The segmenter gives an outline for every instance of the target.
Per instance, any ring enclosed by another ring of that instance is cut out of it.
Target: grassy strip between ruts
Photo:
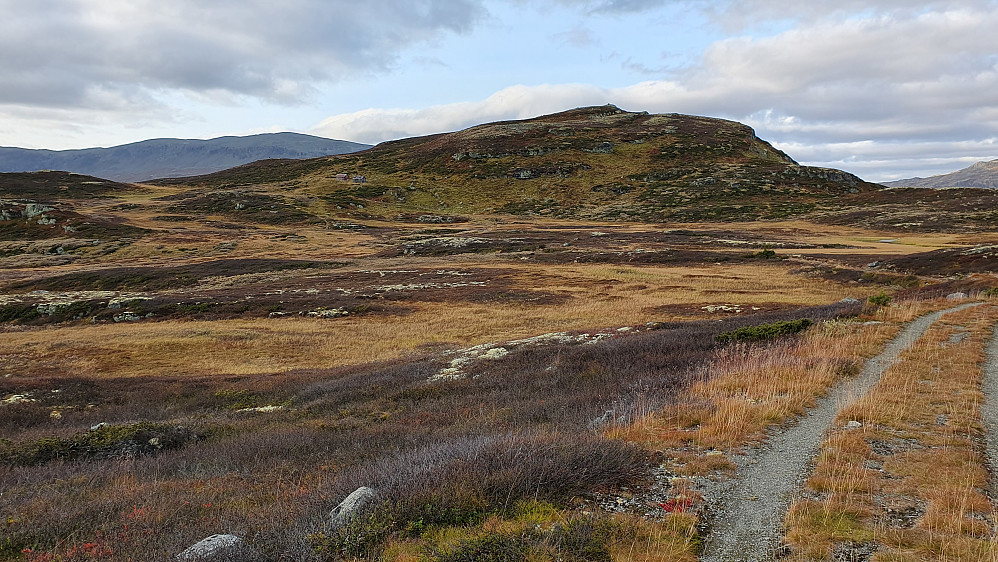
[[[803,497],[792,506],[787,517],[787,537],[793,560],[870,559],[877,561],[952,560],[998,560],[998,552],[992,532],[996,514],[983,492],[987,485],[979,407],[983,399],[980,384],[984,347],[998,313],[998,307],[987,305],[946,316],[902,356],[902,361],[888,370],[873,391],[840,411],[836,429],[826,440]]]

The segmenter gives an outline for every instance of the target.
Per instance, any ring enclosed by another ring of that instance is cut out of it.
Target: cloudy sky
[[[158,137],[203,138],[287,130],[370,143],[407,136],[455,130],[483,122],[528,117],[586,105],[612,103],[630,111],[673,112],[723,117],[742,121],[802,163],[841,168],[875,181],[952,171],[998,155],[998,0],[806,0],[282,0],[0,0],[0,145],[58,149],[108,146]]]

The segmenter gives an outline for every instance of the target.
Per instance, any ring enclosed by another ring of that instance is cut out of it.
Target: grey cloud
[[[486,14],[480,0],[380,0],[376,2],[355,2],[348,0],[301,0],[291,3],[256,0],[95,1],[87,0],[0,0],[0,8],[6,16],[0,22],[0,73],[5,87],[0,90],[0,104],[63,107],[99,107],[108,103],[138,104],[149,101],[149,92],[160,90],[221,91],[293,104],[307,95],[313,82],[345,79],[351,75],[385,71],[393,66],[402,48],[448,33],[466,32]]]

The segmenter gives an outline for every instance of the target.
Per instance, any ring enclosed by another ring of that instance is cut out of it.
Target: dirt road
[[[720,498],[722,502],[712,522],[701,560],[705,562],[765,561],[775,559],[780,545],[784,516],[791,501],[806,479],[812,460],[818,453],[823,436],[834,420],[840,408],[866,393],[878,382],[882,374],[943,315],[982,304],[968,303],[954,308],[928,314],[913,321],[885,347],[880,354],[866,362],[859,376],[837,387],[793,426],[773,434],[764,445],[739,460],[735,478],[728,482]],[[998,342],[993,341],[989,364],[994,366],[992,381],[997,388],[993,396],[998,396]],[[998,455],[998,443],[989,442],[989,452]],[[992,418],[998,425],[998,405],[992,404],[996,414]]]

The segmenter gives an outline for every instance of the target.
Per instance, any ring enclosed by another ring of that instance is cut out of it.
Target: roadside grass
[[[982,452],[979,407],[983,400],[980,383],[983,350],[998,312],[992,304],[945,316],[890,369],[870,393],[841,410],[837,422],[838,428],[827,438],[803,497],[793,504],[787,516],[787,541],[793,551],[792,560],[825,560],[861,549],[875,550],[872,560],[998,560],[998,551],[991,537],[995,516],[984,491],[989,483]],[[848,421],[861,422],[860,428],[846,428]]]
[[[898,332],[902,324],[931,311],[948,307],[952,304],[942,299],[923,301],[913,299],[883,307],[866,307],[863,314],[853,319],[818,319],[803,335],[753,343],[738,342],[719,347],[696,375],[696,382],[663,407],[636,419],[633,423],[614,426],[605,432],[607,436],[637,443],[662,454],[665,459],[663,466],[679,476],[672,480],[670,493],[677,498],[692,498],[693,504],[687,515],[700,516],[704,505],[689,478],[731,475],[736,467],[731,459],[745,447],[765,439],[765,431],[801,415],[834,385],[858,373],[863,362],[877,353],[886,341]],[[805,514],[811,518],[817,517],[846,536],[861,538],[865,536],[857,523],[861,514],[834,506],[828,512]]]
[[[700,472],[701,454],[712,449],[732,455],[737,448],[761,439],[766,429],[803,413],[836,382],[858,373],[862,360],[875,354],[881,344],[898,331],[895,323],[870,324],[851,320],[830,320],[815,326],[798,338],[759,343],[734,343],[717,350],[695,384],[660,412],[645,417],[632,426],[614,429],[611,434],[677,453],[677,458],[696,462],[686,471],[696,474]],[[725,458],[712,455],[714,465]]]

